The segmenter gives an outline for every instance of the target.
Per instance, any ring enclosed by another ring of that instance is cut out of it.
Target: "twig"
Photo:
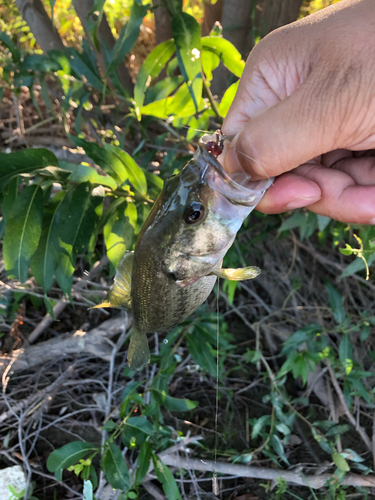
[[[113,384],[113,374],[114,370],[115,358],[118,352],[122,346],[129,331],[128,326],[128,318],[126,315],[125,321],[123,325],[123,330],[117,342],[113,347],[109,367],[109,373],[108,380],[107,397],[106,408],[104,422],[108,419],[111,411],[112,396]],[[104,474],[101,469],[100,474],[99,485],[96,494],[99,498],[106,483],[104,478]],[[108,438],[108,434],[106,430],[103,430],[102,433],[101,446],[103,447],[105,442]]]
[[[206,94],[211,105],[211,107],[215,114],[217,119],[221,125],[223,118],[220,114],[220,112],[216,102],[215,101],[209,86],[205,77],[202,72],[203,87],[204,91]]]
[[[0,356],[0,372],[4,371],[3,380],[9,371],[13,372],[28,369],[37,366],[53,359],[57,360],[70,354],[75,354],[85,352],[96,356],[108,361],[111,357],[112,350],[106,341],[123,330],[124,317],[118,317],[104,322],[99,326],[87,332],[79,330],[72,334],[67,333],[40,343],[36,345],[14,351],[11,357]],[[129,328],[132,321],[129,316],[128,323]]]
[[[95,263],[92,269],[88,275],[84,277],[72,287],[73,291],[75,292],[79,292],[86,280],[92,280],[101,270],[108,262],[108,257],[106,256],[99,261]],[[54,320],[48,312],[39,324],[31,333],[28,339],[29,343],[34,343],[41,334]],[[53,309],[54,317],[57,318],[69,303],[69,300],[62,298],[54,305]]]
[[[166,498],[154,484],[150,481],[144,481],[142,484],[143,486],[146,490],[151,496],[153,498],[156,500],[166,500]]]
[[[204,460],[183,457],[176,454],[163,456],[162,460],[166,465],[202,471],[212,471],[214,467],[219,474],[229,474],[238,477],[245,477],[258,479],[275,481],[280,478],[287,482],[316,489],[324,487],[326,483],[334,478],[333,474],[327,473],[316,475],[305,475],[301,472],[293,472],[280,469],[274,469],[263,467],[258,467],[220,462],[215,462],[211,460]],[[354,474],[347,474],[341,483],[343,485],[370,487],[375,487],[375,475],[361,476]]]
[[[371,453],[373,452],[373,447],[371,441],[363,427],[358,425],[356,429],[356,421],[353,415],[351,414],[346,402],[344,395],[331,367],[329,360],[325,361],[331,380],[336,392],[341,404],[348,419],[351,424],[357,431],[365,444]]]

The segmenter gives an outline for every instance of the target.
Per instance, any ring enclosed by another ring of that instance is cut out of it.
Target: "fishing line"
[[[214,460],[215,466],[217,462],[218,435],[218,421],[219,399],[219,344],[220,324],[219,309],[220,279],[218,276],[217,281],[216,308],[217,312],[217,316],[216,347],[216,383],[215,406],[215,439]],[[213,470],[212,485],[212,492],[218,497],[220,493],[216,468],[214,466]]]
[[[243,152],[239,150],[238,150],[236,146],[234,146],[235,151],[239,154],[247,158],[257,164],[261,169],[267,179],[270,180],[270,178],[267,173],[262,166],[261,162]],[[189,130],[193,130],[197,132],[207,133],[208,134],[214,131],[210,130],[205,130],[199,129],[185,125],[181,125],[177,128],[183,128]],[[169,124],[170,125],[174,126],[172,124],[167,122],[167,120],[162,120]],[[230,139],[229,136],[228,139]],[[231,138],[233,137],[232,135]]]

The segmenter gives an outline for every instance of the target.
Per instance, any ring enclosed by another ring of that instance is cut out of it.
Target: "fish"
[[[222,269],[222,262],[244,220],[260,200],[273,179],[254,181],[245,173],[227,174],[213,153],[206,147],[209,137],[203,136],[193,157],[179,173],[166,179],[164,186],[141,229],[133,252],[126,252],[118,266],[113,283],[104,301],[95,307],[117,307],[126,309],[132,313],[134,320],[128,352],[128,363],[131,370],[139,370],[149,362],[150,356],[147,334],[169,330],[185,320],[208,298],[218,277],[233,280],[245,280],[255,278],[260,272],[259,268],[251,266],[238,269]]]

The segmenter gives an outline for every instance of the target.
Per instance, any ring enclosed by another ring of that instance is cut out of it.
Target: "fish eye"
[[[189,206],[189,208],[185,211],[184,218],[185,223],[190,225],[195,224],[199,222],[203,219],[205,212],[205,210],[202,204],[195,202]]]

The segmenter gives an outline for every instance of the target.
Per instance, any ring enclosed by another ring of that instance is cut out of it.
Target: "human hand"
[[[267,213],[279,213],[295,208],[307,206],[311,211],[344,222],[375,224],[375,2],[371,0],[344,0],[337,4],[273,32],[262,40],[250,54],[234,100],[222,127],[223,133],[234,138],[229,149],[223,155],[224,168],[229,172],[243,169],[255,179],[277,176],[274,182],[257,206],[257,210]]]

